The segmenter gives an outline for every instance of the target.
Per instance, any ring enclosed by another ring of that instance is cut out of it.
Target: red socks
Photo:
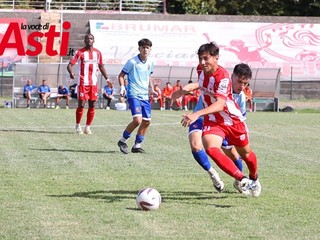
[[[94,118],[95,112],[95,108],[88,108],[87,115],[86,125],[89,126],[90,126]],[[84,111],[84,108],[82,108],[78,107],[76,111],[76,124],[80,124]]]
[[[241,180],[244,176],[244,175],[236,166],[232,160],[223,153],[220,149],[221,148],[212,147],[214,148],[210,148],[206,149],[207,154],[211,157],[218,166],[221,169],[226,173],[236,179],[241,181]]]
[[[90,126],[94,118],[95,110],[95,108],[90,108],[89,106],[87,113],[87,118],[86,125],[89,126]]]
[[[256,155],[252,150],[246,159],[243,158],[244,162],[245,161],[250,173],[249,176],[250,179],[255,180],[256,180],[258,176],[257,171],[257,159]]]
[[[84,108],[78,107],[76,111],[76,124],[80,124],[84,110]]]

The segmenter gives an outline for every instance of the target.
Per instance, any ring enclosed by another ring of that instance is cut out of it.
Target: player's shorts
[[[78,88],[78,98],[79,100],[83,100],[96,101],[98,97],[97,85],[83,86],[85,85],[79,85]]]
[[[228,144],[229,145],[233,145],[241,147],[246,146],[249,142],[247,127],[244,121],[240,123],[235,125],[230,126],[220,125],[204,126],[203,128],[203,132],[202,134],[203,136],[208,134],[217,135],[223,138],[224,140],[227,136]]]
[[[138,116],[142,116],[142,119],[147,121],[151,121],[151,105],[149,101],[150,100],[141,100],[137,98],[128,98],[129,107],[131,111],[132,116],[134,117]]]
[[[228,138],[227,137],[223,140],[222,145],[221,147],[225,149],[230,149],[234,146],[233,145],[229,145]]]
[[[191,132],[202,131],[203,123],[203,118],[198,118],[196,121],[191,124],[190,123],[189,130],[189,134],[193,133]]]

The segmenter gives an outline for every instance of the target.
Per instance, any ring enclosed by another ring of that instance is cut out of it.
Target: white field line
[[[75,127],[75,125],[70,126],[70,125],[68,126],[49,126],[51,127],[45,126],[37,126],[19,127],[12,127],[0,128],[0,131],[21,130],[40,130],[47,129],[45,130],[52,129],[74,129]],[[128,125],[126,124],[110,124],[96,125],[94,124],[90,127],[95,128],[108,128],[112,127],[114,128],[121,127],[125,127]],[[151,126],[165,126],[176,125],[180,125],[180,122],[173,122],[171,123],[151,123]],[[84,125],[83,126],[84,128]]]

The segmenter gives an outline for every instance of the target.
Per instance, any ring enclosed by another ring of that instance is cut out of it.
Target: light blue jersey
[[[245,95],[243,91],[242,90],[239,94],[235,93],[233,93],[233,95],[235,102],[239,105],[241,112],[243,116],[246,116],[246,99]]]
[[[127,61],[122,70],[128,77],[128,81],[127,98],[137,98],[141,100],[148,100],[149,98],[149,86],[150,76],[153,72],[154,68],[154,64],[152,60],[148,59],[144,62],[140,61],[139,55],[138,55]]]
[[[202,96],[200,96],[196,105],[193,112],[199,111],[199,110],[203,109],[202,98]]]

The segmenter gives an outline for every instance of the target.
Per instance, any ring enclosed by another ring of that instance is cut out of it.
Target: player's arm
[[[177,90],[178,91],[173,92],[171,97],[174,101],[175,100],[179,98],[184,95],[189,94],[189,92],[199,88],[199,86],[198,82],[194,83],[190,83],[185,86],[181,89]]]
[[[223,110],[226,103],[226,100],[223,98],[217,97],[215,102],[209,106],[198,111],[194,112],[190,114],[183,115],[183,117],[181,121],[182,126],[186,127],[187,126],[196,121],[199,117],[210,114],[222,111]]]
[[[122,71],[121,71],[118,76],[118,80],[120,87],[120,94],[121,96],[125,96],[126,95],[125,84],[124,86],[125,82],[124,78],[126,74],[126,73]]]
[[[67,66],[67,70],[71,79],[74,79],[75,78],[75,74],[72,72],[72,68],[74,64],[73,65],[70,61],[69,64]]]
[[[103,64],[99,64],[98,66],[101,73],[108,83],[109,80],[110,81],[108,77],[107,72]]]

